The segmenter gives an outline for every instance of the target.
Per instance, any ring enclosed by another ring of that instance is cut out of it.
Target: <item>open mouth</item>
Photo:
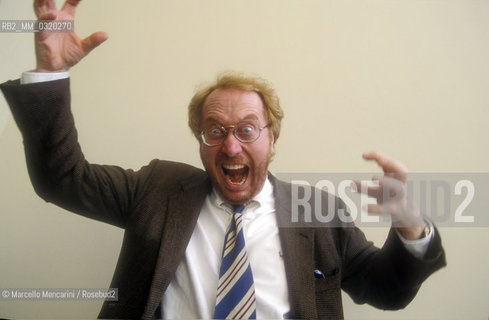
[[[247,178],[249,170],[248,166],[241,164],[236,164],[232,165],[223,165],[222,168],[225,176],[228,182],[233,185],[240,185],[244,184]]]

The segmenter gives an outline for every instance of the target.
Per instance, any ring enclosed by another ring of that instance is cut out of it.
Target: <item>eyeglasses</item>
[[[271,124],[268,124],[263,127],[259,127],[258,123],[254,121],[245,121],[239,123],[235,125],[227,126],[226,127],[218,124],[211,125],[211,126],[201,131],[201,135],[203,143],[208,146],[217,146],[222,144],[226,138],[229,132],[229,128],[232,128],[232,132],[236,139],[244,143],[248,143],[256,141],[259,137],[262,130],[269,126]]]

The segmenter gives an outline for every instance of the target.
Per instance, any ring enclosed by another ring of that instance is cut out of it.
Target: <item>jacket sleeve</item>
[[[21,85],[19,80],[2,83],[0,87],[10,107],[15,120],[22,134],[27,165],[30,178],[36,193],[46,201],[51,202],[73,212],[118,226],[124,227],[132,208],[138,201],[138,196],[144,193],[144,189],[156,164],[153,162],[139,171],[125,170],[116,166],[97,165],[88,163],[85,158],[80,147],[70,105],[70,83],[68,79]]]
[[[382,248],[375,247],[371,242],[367,241],[362,231],[353,225],[337,229],[341,243],[340,247],[343,264],[342,275],[342,287],[357,304],[367,303],[381,309],[394,310],[403,308],[409,304],[417,293],[423,281],[434,272],[447,264],[438,229],[433,238],[423,259],[417,258],[408,251],[393,228],[389,232],[387,239]]]

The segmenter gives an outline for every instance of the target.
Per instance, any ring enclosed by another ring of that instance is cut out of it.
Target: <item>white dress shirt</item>
[[[68,78],[69,78],[69,71],[49,72],[43,72],[25,71],[27,72],[23,72],[21,78],[20,77],[21,84],[26,84],[39,82],[43,82],[57,80]]]

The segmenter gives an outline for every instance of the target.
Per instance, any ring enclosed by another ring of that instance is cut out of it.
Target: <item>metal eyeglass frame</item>
[[[235,138],[239,141],[243,143],[251,143],[255,141],[260,137],[261,133],[261,131],[270,126],[271,125],[270,123],[262,127],[258,127],[258,134],[254,140],[246,141],[243,140],[237,136],[236,132],[236,128],[241,124],[250,123],[250,122],[241,122],[234,125],[227,126],[223,126],[219,124],[215,125],[220,128],[224,131],[225,134],[221,143],[215,144],[208,143],[205,138],[205,134],[206,130],[202,130],[201,132],[201,136],[202,142],[206,145],[210,147],[222,145],[227,137],[229,133],[229,128],[233,128],[232,132]],[[251,122],[251,123],[256,124],[252,122]]]

